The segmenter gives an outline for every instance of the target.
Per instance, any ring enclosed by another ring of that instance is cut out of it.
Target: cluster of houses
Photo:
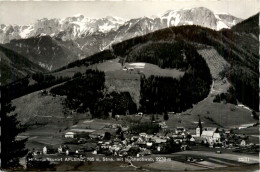
[[[124,139],[124,140],[117,138],[115,138],[109,141],[102,141],[98,142],[98,144],[97,149],[92,153],[104,153],[117,156],[124,156],[129,155],[132,150],[135,150],[136,154],[137,157],[151,154],[153,149],[156,149],[157,151],[161,151],[160,150],[162,143],[166,143],[167,139],[159,136],[153,135],[149,135],[145,133],[139,133],[141,134],[130,137]]]
[[[174,141],[170,143],[180,146],[179,147],[178,151],[184,151],[190,148],[194,145],[202,145],[212,147],[232,148],[239,146],[246,146],[248,137],[244,135],[239,135],[233,134],[230,130],[226,129],[209,127],[203,127],[199,118],[198,126],[195,130],[187,129],[183,127],[178,127],[173,130],[169,129],[165,122],[158,123],[161,129],[160,132],[152,134],[142,133],[135,134],[130,132],[126,126],[123,127],[119,124],[112,124],[109,126],[104,127],[110,130],[111,138],[105,138],[105,134],[107,130],[100,130],[100,132],[92,132],[88,134],[88,138],[79,138],[77,132],[68,131],[64,134],[65,139],[75,140],[75,145],[72,149],[71,146],[64,145],[54,149],[45,146],[42,151],[42,155],[51,154],[80,155],[84,155],[87,152],[91,154],[102,154],[118,156],[142,156],[149,155],[155,153],[164,153],[165,148],[169,145],[169,141]],[[93,144],[94,143],[92,147],[88,149],[82,149],[85,144],[89,143],[89,138]],[[120,127],[120,133],[117,132]]]
[[[196,132],[191,134],[190,132],[187,133],[191,135],[190,142],[201,143],[208,145],[210,147],[219,146],[217,147],[228,148],[233,148],[237,146],[246,146],[247,144],[248,136],[235,134],[231,133],[231,130],[229,129],[220,128],[212,127],[202,127],[202,125],[200,119],[199,120],[198,125],[195,131]]]

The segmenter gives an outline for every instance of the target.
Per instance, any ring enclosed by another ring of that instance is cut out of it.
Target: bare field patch
[[[207,157],[219,158],[233,161],[238,162],[240,162],[240,158],[243,157],[247,157],[248,159],[248,161],[243,162],[247,164],[252,164],[259,163],[259,157],[254,155],[246,155],[242,154],[228,153],[218,154],[206,151],[186,151],[182,152],[179,152],[174,154],[182,155],[183,153],[183,155],[187,154],[192,155],[199,155]]]
[[[115,91],[116,92],[129,92],[134,102],[138,105],[139,105],[140,95],[140,75],[132,73],[127,73],[123,71],[115,71],[113,72],[106,72],[106,76],[105,85],[108,89],[109,92]]]
[[[169,77],[178,78],[183,76],[184,74],[184,72],[176,69],[163,69],[156,65],[148,63],[127,63],[124,65],[128,68],[134,68],[134,69],[137,73],[141,73],[145,75],[147,78],[152,75],[157,76]]]
[[[53,117],[60,118],[64,117],[63,112],[63,108],[62,101],[66,98],[62,96],[58,96],[54,97],[50,95],[46,95],[42,96],[40,91],[37,91],[13,100],[12,105],[16,107],[14,112],[12,113],[17,113],[18,115],[17,117],[19,121],[23,124],[29,122],[31,123],[37,121],[37,118],[46,119]],[[39,123],[42,121],[38,121]]]
[[[219,73],[223,71],[227,65],[228,67],[229,65],[225,59],[220,55],[218,53],[214,48],[205,48],[207,49],[202,49],[198,50],[198,52],[206,61],[209,67],[212,77],[215,79],[219,78]]]
[[[198,116],[199,114],[203,123],[202,125],[204,126],[213,127],[223,127],[227,128],[238,127],[244,124],[252,123],[256,123],[257,121],[253,119],[252,115],[251,117],[251,112],[245,109],[241,108],[237,108],[237,106],[232,104],[229,104],[213,103],[212,98],[210,96],[203,100],[204,101],[199,102],[190,109],[182,113],[175,115],[169,115],[170,119],[166,122],[169,127],[171,127],[182,126],[190,128],[196,128],[198,120]]]

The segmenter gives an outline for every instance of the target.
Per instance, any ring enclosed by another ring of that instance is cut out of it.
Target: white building
[[[214,133],[213,136],[213,140],[215,143],[220,142],[221,142],[221,137],[220,133]]]
[[[60,146],[58,149],[58,153],[62,153],[63,151],[62,147]]]
[[[246,146],[246,141],[244,140],[242,140],[240,144],[240,146]]]
[[[45,147],[47,146],[43,147],[43,154],[45,154],[46,156],[47,152],[47,147]]]
[[[76,133],[72,132],[69,132],[65,133],[65,138],[74,138]]]
[[[217,133],[213,130],[209,131],[205,131],[205,129],[202,133],[201,137],[206,139],[209,144],[217,143],[221,142],[221,137],[220,133]]]
[[[196,137],[200,137],[201,133],[201,129],[202,128],[198,127],[196,129]]]
[[[206,139],[209,144],[213,144],[213,139],[214,131],[204,131],[206,130],[202,131],[201,137],[205,139]]]

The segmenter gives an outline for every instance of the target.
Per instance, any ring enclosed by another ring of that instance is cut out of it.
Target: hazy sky
[[[47,1],[25,1],[21,2],[17,1],[0,1],[0,24],[14,24],[23,25],[30,24],[40,18],[63,18],[80,13],[89,18],[100,18],[108,16],[116,16],[128,19],[137,17],[157,15],[168,10],[177,10],[183,8],[189,8],[202,6],[210,9],[216,13],[226,13],[245,19],[255,14],[260,11],[260,0],[225,0],[221,1],[211,0],[145,0],[120,0],[122,1],[117,0],[109,1],[105,0],[93,1]]]

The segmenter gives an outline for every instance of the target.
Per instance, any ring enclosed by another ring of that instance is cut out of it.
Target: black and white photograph
[[[1,113],[0,171],[167,171],[185,172],[183,171],[205,172],[210,171],[259,172],[259,95],[259,63],[259,22],[260,0],[115,0],[59,1],[10,1],[0,0],[0,7]]]

